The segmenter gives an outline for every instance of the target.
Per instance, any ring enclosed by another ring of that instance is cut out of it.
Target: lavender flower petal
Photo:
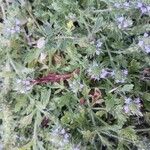
[[[131,98],[125,98],[125,102],[126,104],[130,104],[132,100]]]
[[[129,106],[127,105],[125,105],[124,108],[125,113],[129,113],[130,111]]]

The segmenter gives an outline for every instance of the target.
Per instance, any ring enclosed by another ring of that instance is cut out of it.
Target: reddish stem
[[[53,82],[51,83],[56,82],[58,82],[66,80],[72,77],[74,73],[79,74],[79,69],[77,69],[71,73],[65,74],[61,74],[51,73],[46,76],[36,79],[31,81],[31,83],[35,84],[44,83]]]

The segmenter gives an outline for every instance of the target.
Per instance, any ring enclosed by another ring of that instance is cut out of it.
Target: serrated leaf
[[[137,60],[133,59],[130,63],[130,68],[132,72],[139,71],[140,67],[140,64]]]
[[[135,130],[131,127],[127,127],[125,128],[120,130],[119,133],[120,137],[133,141],[136,141],[137,140],[137,136]]]
[[[103,26],[104,22],[103,24],[103,18],[102,17],[98,17],[96,20],[92,31],[93,33],[97,33],[97,32],[101,30],[99,29]]]
[[[142,97],[144,99],[142,100],[150,101],[150,93],[144,93]]]
[[[22,128],[27,126],[31,124],[32,122],[32,120],[34,113],[32,113],[24,117],[20,120],[20,128]]]

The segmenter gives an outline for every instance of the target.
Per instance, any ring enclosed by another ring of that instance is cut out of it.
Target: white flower
[[[126,104],[130,104],[132,100],[131,98],[125,98],[125,102]]]
[[[122,6],[118,3],[116,3],[113,5],[117,8],[120,8]]]
[[[33,86],[29,80],[25,80],[17,79],[15,83],[17,84],[15,85],[14,90],[16,90],[18,92],[23,94],[29,92],[32,88]]]
[[[40,53],[39,62],[42,63],[43,63],[43,62],[46,58],[47,54],[43,52]]]
[[[37,48],[41,49],[44,48],[45,44],[45,39],[46,38],[42,37],[37,41]]]
[[[144,33],[144,37],[148,37],[149,35],[146,33]]]
[[[141,48],[142,47],[144,43],[144,41],[139,41],[138,44]]]
[[[128,19],[122,16],[117,18],[118,28],[121,29],[122,28],[126,28],[132,26],[133,23],[131,19],[128,18]]]
[[[126,7],[129,7],[130,6],[129,2],[125,2],[123,5]]]
[[[85,87],[84,86],[80,81],[76,80],[73,81],[69,83],[69,84],[71,91],[74,91],[72,92],[77,93],[79,91],[83,91],[81,90]]]
[[[125,18],[123,17],[119,17],[118,16],[117,21],[121,23],[123,22]]]

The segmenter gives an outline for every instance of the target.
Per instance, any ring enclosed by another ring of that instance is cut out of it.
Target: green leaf
[[[143,93],[142,99],[150,102],[150,93],[145,93],[147,92]]]
[[[22,95],[20,95],[16,97],[16,102],[14,110],[14,112],[18,112],[23,108],[25,108],[28,102],[27,97]]]
[[[61,122],[64,124],[69,124],[72,120],[72,116],[73,114],[69,112],[66,112],[64,116],[61,118]]]
[[[140,68],[140,64],[137,60],[133,59],[130,63],[130,68],[132,72],[138,72]]]
[[[123,129],[122,128],[119,132],[119,136],[124,139],[124,138],[130,141],[131,140],[132,141],[136,141],[137,140],[137,136],[135,131],[132,127],[128,126],[130,127],[127,127]]]
[[[86,141],[90,141],[93,137],[94,133],[88,130],[86,131],[82,131],[83,137]]]
[[[67,93],[63,95],[64,96],[54,98],[54,100],[59,108],[63,108],[61,107],[66,106],[69,108],[74,108],[75,104],[77,103],[77,99],[70,93]]]
[[[132,84],[128,84],[124,85],[121,89],[121,92],[129,92],[133,89],[134,85]]]
[[[31,124],[32,122],[32,120],[34,113],[32,113],[22,118],[21,119],[19,123],[20,123],[20,128],[22,128],[27,126]]]
[[[101,16],[97,17],[97,18],[95,22],[95,24],[92,31],[94,33],[96,33],[101,30],[100,29],[103,25],[104,23],[103,18],[104,17]]]
[[[106,109],[108,112],[113,108],[114,108],[116,101],[115,103],[115,99],[112,95],[108,95],[110,96],[106,97],[105,101]]]
[[[41,91],[41,100],[44,107],[46,107],[48,104],[50,99],[51,91],[50,89],[48,90],[45,89]]]

